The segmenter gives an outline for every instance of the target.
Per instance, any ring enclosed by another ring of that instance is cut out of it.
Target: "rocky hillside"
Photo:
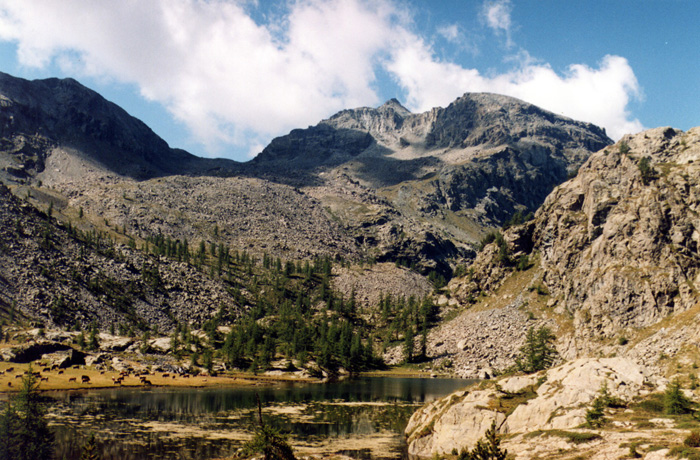
[[[591,459],[600,460],[630,458],[658,459],[678,458],[683,451],[687,458],[698,453],[693,444],[682,445],[691,429],[697,429],[698,423],[690,414],[664,414],[663,391],[668,388],[668,382],[650,375],[644,367],[624,358],[587,358],[569,362],[539,374],[507,377],[473,386],[427,405],[415,412],[406,429],[409,455],[413,458],[460,458],[454,454],[472,449],[494,422],[501,439],[500,449],[508,451],[508,457],[520,460],[551,459]],[[592,412],[597,405],[600,411]],[[694,397],[696,392],[687,392]]]
[[[128,245],[126,239],[116,240],[114,234],[94,230],[81,231],[79,227],[62,223],[14,196],[7,187],[0,184],[0,315],[4,321],[26,323],[30,322],[67,327],[85,327],[95,322],[103,329],[110,325],[121,325],[131,328],[167,331],[173,328],[176,323],[201,324],[222,310],[225,317],[232,320],[239,316],[245,307],[221,282],[210,278],[188,264],[161,260],[156,257],[150,257]]]
[[[465,276],[451,281],[450,290],[457,305],[474,305],[455,320],[470,325],[486,311],[514,311],[506,317],[511,321],[519,316],[544,321],[558,331],[560,352],[565,359],[602,354],[626,355],[662,373],[676,362],[685,365],[698,354],[692,343],[697,335],[699,303],[697,287],[700,270],[698,211],[700,188],[698,164],[700,160],[700,129],[695,128],[685,132],[668,128],[659,128],[624,138],[616,144],[594,154],[580,169],[576,177],[556,188],[529,222],[506,230],[479,254]],[[435,331],[431,339],[435,356],[450,356],[458,363],[468,363],[477,356],[480,362],[505,364],[501,358],[516,353],[521,341],[493,348],[494,340],[480,341],[472,348],[462,349],[453,345],[444,350],[434,344],[452,342],[449,323]]]

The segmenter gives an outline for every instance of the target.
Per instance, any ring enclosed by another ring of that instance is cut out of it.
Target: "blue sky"
[[[700,124],[700,2],[693,0],[614,0],[598,1],[538,0],[411,0],[296,0],[292,1],[242,0],[122,0],[118,2],[77,0],[0,0],[0,71],[26,78],[73,77],[145,122],[171,145],[201,156],[220,156],[246,161],[274,137],[315,123],[344,108],[379,105],[394,96],[415,113],[448,104],[467,91],[486,91],[512,95],[562,115],[602,125],[611,137],[667,124],[684,130]]]

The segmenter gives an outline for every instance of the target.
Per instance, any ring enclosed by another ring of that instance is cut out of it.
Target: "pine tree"
[[[13,407],[7,409],[3,417],[7,414],[7,420],[3,420],[1,431],[3,436],[9,436],[9,441],[12,445],[10,449],[14,451],[14,456],[10,455],[2,458],[11,458],[19,460],[30,460],[51,458],[53,451],[53,433],[49,430],[45,415],[45,411],[41,403],[38,389],[39,383],[30,365],[29,371],[22,379],[22,385],[19,393],[11,403]],[[0,443],[5,445],[7,440],[3,438]]]
[[[405,363],[409,363],[413,361],[414,337],[415,337],[414,332],[412,327],[409,327],[406,331],[404,339],[404,353]]]
[[[87,442],[83,446],[82,452],[80,460],[100,460],[100,457],[97,452],[97,446],[94,433],[91,433],[88,438]]]
[[[538,329],[530,328],[527,333],[525,343],[520,350],[521,357],[516,360],[516,364],[519,369],[527,373],[536,372],[551,367],[557,355],[557,351],[553,344],[555,337],[547,327],[543,326]]]
[[[664,394],[664,401],[665,413],[672,415],[685,414],[693,412],[692,406],[692,402],[684,393],[681,387],[680,381],[676,378],[668,384],[667,388]]]
[[[497,431],[495,419],[491,426],[486,432],[483,438],[479,440],[472,451],[463,451],[459,456],[459,460],[505,460],[508,454],[507,450],[500,448],[500,439]]]

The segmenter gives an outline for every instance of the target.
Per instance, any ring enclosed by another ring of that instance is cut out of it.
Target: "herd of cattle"
[[[153,383],[147,378],[150,376],[156,376],[159,374],[146,371],[137,372],[133,371],[121,371],[117,377],[111,377],[113,384],[121,386],[125,383],[125,379],[129,378],[138,379],[140,385],[150,386]],[[49,382],[49,374],[56,371],[56,375],[64,374],[64,370],[55,365],[50,367],[45,367],[38,371],[28,371],[20,372],[15,375],[15,379],[19,379],[27,375],[32,374],[41,381]],[[81,384],[92,384],[90,376],[86,375],[80,375]],[[176,379],[178,374],[162,373],[161,375],[163,379]],[[0,376],[7,374],[11,374],[15,371],[14,367],[10,367],[0,372]],[[70,377],[68,380],[69,383],[73,382],[77,383],[77,377]],[[182,378],[190,378],[190,374],[186,374],[179,376]],[[12,382],[8,381],[6,386],[13,387]],[[79,366],[73,366],[74,369],[79,369]],[[105,371],[100,371],[100,374],[105,374]],[[136,381],[126,383],[136,384]]]

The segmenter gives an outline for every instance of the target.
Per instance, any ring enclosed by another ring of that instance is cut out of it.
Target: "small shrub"
[[[657,173],[655,169],[651,165],[651,161],[649,157],[644,157],[639,160],[638,165],[639,170],[641,175],[643,185],[648,185],[651,181],[657,178]]]
[[[637,453],[636,446],[634,445],[630,445],[629,448],[628,458],[641,458],[642,456],[638,451]]]
[[[530,266],[530,263],[528,255],[524,254],[518,258],[517,265],[516,267],[518,271],[523,271],[527,270]]]
[[[658,394],[654,395],[650,395],[650,397],[639,402],[635,407],[636,409],[653,414],[659,414],[659,415],[664,413],[664,408],[663,395]]]
[[[696,430],[692,430],[689,435],[684,439],[683,444],[688,447],[700,447],[700,431]]]
[[[478,440],[476,445],[472,451],[464,450],[459,455],[458,460],[504,460],[507,458],[508,454],[507,450],[500,448],[500,439],[497,430],[495,421],[493,421],[491,426],[486,432],[483,438]]]
[[[626,345],[628,343],[628,339],[626,337],[622,336],[618,338],[618,344],[622,346]]]
[[[493,231],[486,234],[481,240],[479,244],[479,250],[483,250],[487,245],[495,241],[497,237],[501,233]]]
[[[549,295],[549,292],[545,286],[544,287],[540,282],[530,286],[528,289],[530,292],[535,291],[536,291],[538,295]]]
[[[584,432],[578,432],[559,430],[552,430],[545,433],[552,436],[557,436],[565,439],[569,442],[575,444],[580,444],[590,442],[601,438],[601,435],[596,433]]]
[[[629,146],[626,141],[621,141],[619,144],[619,153],[624,154],[624,155],[629,154],[630,150],[631,150]]]
[[[679,458],[683,458],[691,460],[700,460],[700,453],[694,449],[682,446],[676,446],[669,450],[669,455],[674,456]]]

